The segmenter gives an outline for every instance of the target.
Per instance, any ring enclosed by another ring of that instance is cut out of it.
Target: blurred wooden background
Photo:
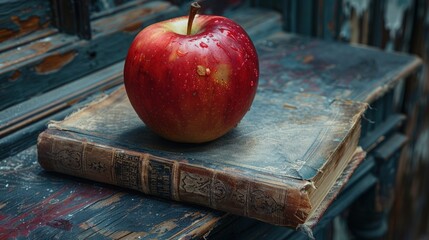
[[[396,198],[391,202],[392,208],[389,219],[388,239],[427,239],[429,235],[429,125],[429,75],[428,71],[429,63],[429,1],[425,0],[356,0],[334,0],[316,1],[308,0],[300,1],[290,0],[288,1],[254,1],[254,4],[277,9],[283,13],[285,30],[291,32],[334,41],[341,41],[372,46],[389,51],[399,51],[419,55],[423,60],[425,66],[420,75],[408,80],[403,88],[405,92],[405,99],[396,99],[403,102],[401,111],[408,116],[408,123],[403,130],[410,140],[402,153],[399,163],[396,180],[395,194]]]

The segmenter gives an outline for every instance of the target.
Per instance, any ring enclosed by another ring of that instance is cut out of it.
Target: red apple
[[[164,138],[178,142],[199,143],[213,140],[223,135],[236,126],[250,108],[256,92],[259,73],[258,58],[254,45],[242,27],[231,20],[220,16],[196,15],[191,28],[191,34],[187,34],[188,16],[181,17],[157,23],[147,27],[138,34],[131,45],[126,60],[124,70],[124,81],[128,97],[137,114],[149,128]]]

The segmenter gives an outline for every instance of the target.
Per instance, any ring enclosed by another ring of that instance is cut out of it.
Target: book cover
[[[51,123],[46,131],[38,137],[38,159],[43,168],[50,170],[133,189],[149,194],[180,201],[193,203],[279,225],[296,227],[304,223],[315,211],[350,161],[356,149],[360,133],[360,118],[367,104],[338,100],[333,100],[326,97],[304,93],[286,93],[260,89],[250,111],[235,129],[220,139],[204,144],[180,144],[166,141],[152,133],[136,115],[129,102],[124,89],[121,87],[114,93],[92,104],[72,115],[63,121]]]

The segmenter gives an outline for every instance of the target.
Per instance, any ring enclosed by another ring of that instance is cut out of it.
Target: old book
[[[356,149],[360,134],[360,120],[366,104],[340,100],[333,100],[322,96],[305,93],[284,92],[262,89],[258,92],[251,109],[239,125],[232,131],[223,137],[210,143],[194,145],[173,143],[162,139],[151,132],[136,115],[130,104],[122,86],[112,94],[88,106],[60,122],[52,122],[46,131],[38,137],[38,160],[42,167],[50,171],[54,171],[133,189],[149,194],[180,201],[193,203],[232,213],[257,219],[276,225],[296,227],[311,219],[322,202],[327,196],[336,181],[351,160]]]
[[[258,221],[188,204],[182,204],[172,201],[166,201],[125,189],[121,189],[93,183],[83,180],[79,181],[72,177],[44,172],[37,162],[36,146],[32,146],[18,154],[0,161],[0,201],[2,205],[0,213],[0,239],[13,239],[17,238],[34,239],[45,239],[49,236],[55,236],[59,239],[140,239],[234,239],[234,236],[240,236],[240,239],[303,239],[303,232],[263,223]],[[366,178],[370,173],[374,163],[366,158],[355,172],[356,166],[361,162],[364,155],[357,153],[336,182],[331,191],[335,193],[347,182],[347,185],[331,205],[332,196],[325,198],[319,209],[323,211],[323,204],[330,206],[320,221],[316,215],[317,226],[313,230],[317,236],[318,229],[322,229],[329,222],[367,188],[374,184],[367,184]],[[306,222],[311,228],[311,220]],[[352,178],[348,180],[352,172]]]

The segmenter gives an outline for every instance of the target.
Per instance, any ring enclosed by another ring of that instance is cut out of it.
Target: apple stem
[[[196,15],[200,9],[202,7],[197,3],[199,2],[194,2],[190,5],[190,9],[188,18],[187,31],[187,35],[190,35],[191,33],[193,21]]]

